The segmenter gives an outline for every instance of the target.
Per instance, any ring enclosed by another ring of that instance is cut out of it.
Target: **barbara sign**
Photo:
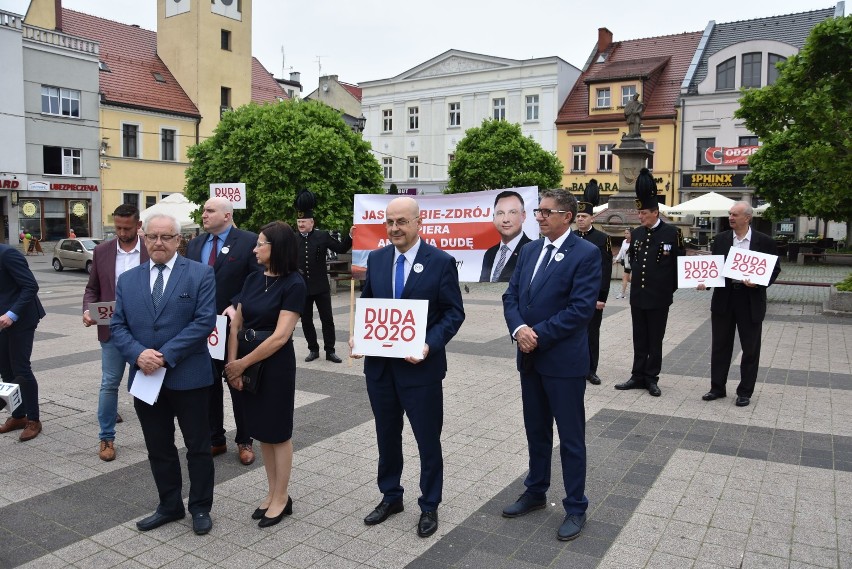
[[[214,184],[210,184],[210,198],[222,197],[228,199],[233,205],[233,209],[246,209],[246,187],[244,183],[218,183]]]
[[[414,357],[419,359],[423,357],[423,351],[425,343],[428,308],[428,300],[389,299],[361,298],[356,301],[353,354],[397,358]]]
[[[723,271],[723,276],[740,281],[748,280],[755,284],[767,286],[779,256],[731,247]]]
[[[711,255],[709,256],[680,256],[677,258],[678,266],[678,288],[696,288],[700,283],[708,287],[725,287],[724,275],[722,275],[725,259],[724,255]]]

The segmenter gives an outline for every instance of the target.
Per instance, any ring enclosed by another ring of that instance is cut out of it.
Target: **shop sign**
[[[42,181],[29,181],[28,184],[28,190],[31,191],[45,191],[45,192],[50,190],[50,184],[46,182]]]
[[[701,173],[683,174],[681,188],[741,188],[746,187],[745,182],[745,178],[746,174],[722,173]]]
[[[5,189],[14,190],[19,188],[20,184],[19,180],[15,179],[4,178],[0,178],[0,189]]]
[[[21,211],[25,217],[33,217],[37,215],[39,210],[37,202],[30,201],[26,201],[21,204]]]
[[[84,191],[97,192],[98,188],[96,184],[80,184],[58,183],[50,183],[50,190],[73,191]]]
[[[617,183],[603,182],[598,184],[599,191],[604,192],[617,192],[619,189]],[[571,183],[571,185],[568,189],[572,192],[584,192],[586,187],[589,184],[581,182],[577,183]],[[661,183],[662,179],[659,180]]]
[[[747,165],[749,157],[757,152],[760,146],[743,146],[739,147],[711,147],[706,149],[704,157],[707,164],[714,165]]]

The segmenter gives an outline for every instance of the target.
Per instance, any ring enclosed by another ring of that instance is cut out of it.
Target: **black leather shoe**
[[[647,388],[646,387],[644,382],[632,378],[623,383],[617,384],[613,387],[618,390],[643,389]]]
[[[364,519],[364,523],[367,525],[374,525],[382,523],[391,515],[404,511],[404,503],[400,500],[392,503],[383,501],[369,514]]]
[[[647,389],[650,395],[655,397],[659,397],[661,395],[661,391],[657,384],[655,383],[648,383]]]
[[[744,407],[749,405],[750,403],[750,398],[748,397],[738,396],[736,400],[735,405],[739,407]]]
[[[713,401],[717,399],[724,398],[727,396],[724,394],[720,394],[710,391],[702,396],[702,400],[707,401]]]
[[[305,362],[311,362],[319,358],[319,352],[317,351],[310,351],[308,356],[305,358]]]
[[[586,522],[587,517],[585,513],[581,514],[567,514],[558,530],[557,536],[560,541],[569,541],[577,538]]]
[[[149,516],[136,522],[137,528],[141,531],[149,531],[168,523],[182,519],[185,517],[185,513],[168,515],[156,512]]]
[[[200,512],[192,515],[193,530],[196,535],[206,535],[212,528],[212,520],[209,513],[205,512]]]
[[[334,363],[342,363],[342,362],[341,358],[337,356],[335,352],[327,352],[326,355],[326,360],[330,361]]]
[[[288,496],[288,500],[285,507],[279,515],[272,518],[266,516],[265,514],[268,509],[263,509],[259,518],[255,518],[253,513],[253,519],[259,519],[258,526],[262,528],[273,526],[277,524],[282,520],[284,516],[288,516],[292,514],[292,506],[293,504],[292,497]],[[262,509],[258,509],[255,512],[256,515]]]
[[[503,509],[502,516],[508,518],[513,518],[525,515],[535,510],[541,509],[546,506],[546,499],[537,500],[525,492],[513,503]]]
[[[595,372],[590,372],[590,373],[586,378],[587,381],[593,385],[599,385],[602,383],[601,380]]]
[[[432,535],[438,530],[438,516],[436,511],[429,511],[427,512],[422,512],[417,527],[417,536],[424,538]]]
[[[265,513],[267,512],[268,508],[258,508],[251,514],[251,519],[255,520],[259,520],[264,517]]]

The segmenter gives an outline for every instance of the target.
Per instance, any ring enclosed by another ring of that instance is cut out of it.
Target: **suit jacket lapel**
[[[421,242],[420,247],[414,261],[414,265],[423,265],[423,269],[419,272],[415,271],[413,265],[410,271],[402,293],[402,298],[407,298],[418,282],[422,274],[429,269],[428,265],[428,261],[431,252],[426,249],[426,244]]]
[[[557,250],[549,264],[546,268],[541,268],[538,270],[544,270],[544,272],[539,280],[535,282],[535,286],[534,290],[530,290],[530,299],[539,291],[543,289],[547,281],[558,268],[560,261],[568,256],[570,250],[574,245],[574,239],[577,238],[572,232],[565,240],[560,248]],[[556,256],[560,254],[564,255],[561,259],[557,261]],[[546,259],[542,260],[542,265],[547,262]]]
[[[150,315],[152,322],[156,317],[156,312],[153,305],[153,300],[151,292],[151,287],[150,276],[153,265],[150,261],[139,266],[144,266],[145,270],[139,271],[139,280],[138,285],[140,290],[147,292],[144,296],[145,301],[143,303]]]
[[[156,317],[158,317],[163,311],[183,275],[187,261],[182,257],[178,255],[172,268],[160,302],[160,304],[156,311]],[[153,299],[150,304],[153,308]]]
[[[530,286],[535,268],[537,259],[540,257],[544,244],[544,240],[540,239],[526,246],[533,248],[536,252],[530,257],[532,261],[525,266],[523,272],[520,276],[520,283],[527,296],[527,301],[531,296],[531,290]]]
[[[222,247],[223,248],[228,247],[230,250],[234,245],[238,238],[236,228],[232,227],[229,232],[228,237]],[[214,270],[214,273],[217,272],[227,256],[227,253],[221,255],[221,248],[220,251],[217,255],[216,260],[213,266]],[[203,263],[207,260],[202,260]]]

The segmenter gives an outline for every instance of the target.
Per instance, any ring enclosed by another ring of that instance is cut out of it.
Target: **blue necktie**
[[[395,270],[394,298],[401,299],[404,286],[404,269],[405,259],[404,255],[400,255],[397,260]]]
[[[538,283],[542,280],[542,276],[545,272],[548,266],[551,259],[552,252],[555,247],[553,244],[548,244],[546,247],[545,257],[542,260],[539,267],[534,276],[530,284],[530,291],[534,290]]]
[[[157,309],[163,295],[164,287],[163,270],[166,268],[166,264],[156,264],[155,267],[159,271],[155,281],[152,293],[152,299],[155,310]]]

